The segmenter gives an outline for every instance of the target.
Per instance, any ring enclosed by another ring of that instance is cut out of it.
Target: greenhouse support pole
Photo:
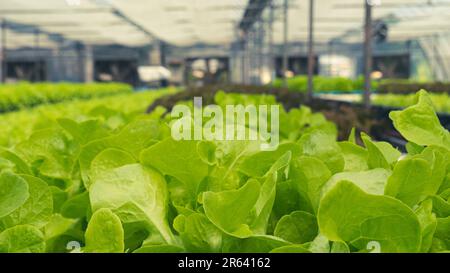
[[[77,53],[78,67],[78,80],[79,82],[83,82],[84,80],[84,61],[83,50],[83,46],[81,43],[77,43],[76,46]]]
[[[274,45],[273,32],[274,12],[274,8],[273,1],[271,1],[270,4],[269,9],[270,7],[269,14],[269,29],[268,33],[269,39],[269,68],[271,75],[271,82],[269,83],[273,84],[274,81],[276,76],[275,70],[275,66]]]
[[[242,84],[246,84],[247,82],[246,78],[247,74],[246,71],[247,67],[246,62],[247,62],[247,58],[248,42],[247,44],[248,35],[246,31],[243,35],[241,42],[241,72]]]
[[[364,73],[365,77],[364,92],[364,100],[363,98],[365,108],[370,108],[371,102],[371,83],[372,61],[372,7],[371,0],[365,0],[365,27],[364,33],[365,31],[364,50]]]
[[[154,40],[151,46],[149,54],[149,59],[150,65],[154,65],[156,66],[163,65],[163,47],[161,42],[157,40]]]
[[[63,44],[64,42],[64,38],[62,37],[58,37],[57,42],[57,46],[55,52],[54,51],[55,57],[55,61],[56,69],[54,74],[56,75],[56,81],[62,81],[66,79],[66,75],[65,60]]]
[[[327,73],[329,77],[332,77],[333,75],[332,71],[333,69],[332,60],[333,62],[333,56],[332,58],[333,52],[333,41],[331,40],[328,44],[328,73]]]
[[[85,56],[84,57],[84,81],[85,83],[89,83],[94,81],[94,59],[93,46],[89,44],[85,44],[84,49]]]
[[[282,71],[283,85],[286,89],[287,87],[287,80],[286,73],[288,70],[288,0],[284,0],[283,13],[284,13],[283,20],[284,18],[283,25],[283,64]]]
[[[245,68],[246,76],[246,84],[252,84],[253,82],[252,75],[252,71],[255,67],[254,62],[254,50],[255,34],[251,28],[248,33],[246,52],[246,70]]]
[[[35,72],[36,82],[38,82],[41,80],[40,77],[40,68],[41,70],[40,61],[40,34],[39,30],[35,30],[35,43],[34,47],[36,60],[34,70],[35,68]]]
[[[308,94],[307,98],[309,102],[311,102],[313,98],[313,93],[314,85],[313,81],[314,73],[315,62],[314,53],[314,6],[314,0],[310,0],[309,3],[309,27],[308,34],[309,32],[308,45]]]
[[[406,43],[408,54],[409,61],[409,65],[408,78],[410,78],[413,70],[413,51],[413,40],[408,40]]]
[[[1,28],[0,47],[0,81],[3,83],[7,82],[6,81],[7,73],[6,68],[7,70],[6,59],[6,40],[7,36],[6,31],[6,21],[2,19],[1,24]]]
[[[264,35],[265,37],[264,28],[264,22],[261,18],[258,24],[257,46],[258,54],[258,60],[259,80],[259,84],[263,84],[263,82],[261,76],[263,72],[264,62],[264,49],[265,51],[264,44]]]

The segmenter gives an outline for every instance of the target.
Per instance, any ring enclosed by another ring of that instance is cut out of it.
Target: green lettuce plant
[[[34,107],[43,104],[51,104],[76,99],[82,100],[87,99],[122,94],[132,93],[132,87],[126,84],[114,83],[93,83],[89,84],[69,83],[29,83],[23,82],[18,84],[8,84],[0,85],[0,112],[7,112]]]
[[[147,253],[197,252],[308,253],[393,252],[450,252],[450,134],[439,123],[428,94],[423,90],[416,95],[414,106],[390,114],[395,127],[408,140],[407,153],[402,154],[388,143],[375,141],[365,134],[361,135],[363,145],[357,144],[354,131],[347,141],[338,142],[336,126],[306,107],[280,112],[280,145],[276,151],[260,151],[256,141],[174,141],[170,134],[171,118],[160,110],[147,115],[123,115],[124,119],[116,124],[118,109],[112,114],[104,108],[95,110],[100,116],[91,115],[81,120],[64,118],[19,140],[13,145],[0,149],[0,252],[70,252],[75,244],[80,252],[124,252]],[[274,97],[219,93],[215,101],[221,106],[238,103],[275,104]]]

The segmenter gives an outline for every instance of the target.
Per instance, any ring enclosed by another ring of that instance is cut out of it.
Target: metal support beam
[[[40,68],[41,70],[40,62],[41,58],[40,53],[40,32],[39,30],[35,30],[35,41],[34,47],[36,60],[34,69],[35,69],[36,82],[37,82],[41,81],[40,76]]]
[[[265,48],[264,37],[265,39],[264,23],[262,20],[258,22],[257,37],[257,46],[258,62],[259,84],[263,84],[261,75],[263,75]]]
[[[238,78],[240,79],[240,83],[243,84],[245,80],[245,44],[246,34],[242,32],[241,34],[240,30],[239,25],[235,25],[236,39],[237,42],[236,47],[236,57],[239,61],[238,62],[239,69],[238,70],[240,73]]]
[[[251,76],[252,76],[251,69],[253,68],[252,64],[253,58],[252,60],[252,55],[254,48],[254,35],[253,31],[250,30],[250,31],[246,33],[245,38],[246,36],[245,53],[245,80],[244,84],[251,84],[252,81]]]
[[[333,45],[333,40],[330,40],[328,44],[328,71],[327,76],[331,77],[332,76],[334,75],[332,73],[333,69],[333,63],[332,65],[334,52]]]
[[[272,85],[274,81],[276,76],[275,70],[275,66],[274,45],[273,25],[274,21],[274,5],[273,1],[274,0],[270,1],[269,12],[268,30],[269,50],[269,67],[271,75],[271,83]]]
[[[75,46],[76,47],[77,55],[78,73],[78,82],[84,82],[84,63],[83,48],[83,44],[77,42]]]
[[[84,82],[89,83],[94,81],[94,57],[93,46],[91,45],[87,45],[87,43],[84,47],[84,73]]]
[[[7,24],[5,20],[2,20],[1,24],[1,28],[0,47],[0,74],[1,82],[4,83],[6,82],[7,74],[6,54],[6,50],[7,34],[6,35],[7,29],[6,30]]]
[[[364,91],[364,106],[368,109],[371,105],[371,94],[372,88],[371,84],[372,62],[372,5],[370,0],[365,0],[365,23],[364,30],[365,34],[364,45],[364,74],[365,78]]]
[[[411,40],[407,40],[409,41],[406,41],[407,52],[408,52],[409,65],[408,69],[409,68],[408,78],[411,78],[413,69],[414,69],[413,66],[414,57],[413,56],[413,41]]]
[[[246,64],[247,56],[247,52],[248,46],[247,48],[248,42],[247,44],[248,38],[247,32],[246,34],[245,32],[241,42],[241,82],[242,84],[246,84],[246,74],[247,76],[246,70],[247,66]]]
[[[261,16],[264,10],[269,4],[272,0],[250,0],[244,12],[244,15],[239,25],[239,28],[245,32],[249,31],[255,23],[261,19]]]
[[[158,40],[154,40],[150,48],[149,53],[149,61],[150,65],[163,65],[163,55],[162,48],[163,50],[162,43]]]
[[[287,88],[287,79],[286,74],[288,70],[288,0],[284,0],[283,11],[283,59],[282,70],[283,86]]]
[[[114,8],[112,11],[113,15],[114,14],[125,21],[126,22],[140,30],[140,31],[146,35],[152,40],[160,40],[152,33],[151,33],[145,28],[127,16],[119,10]]]
[[[314,82],[313,84],[314,72],[315,63],[314,52],[314,0],[309,0],[309,30],[308,51],[308,101],[312,101],[313,96]]]

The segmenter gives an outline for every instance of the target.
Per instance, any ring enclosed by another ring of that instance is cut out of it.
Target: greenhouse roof
[[[8,49],[34,45],[36,30],[43,34],[38,37],[40,46],[51,47],[63,39],[90,44],[120,44],[126,46],[141,46],[149,44],[156,38],[175,45],[184,46],[199,44],[228,44],[236,39],[238,25],[239,26],[249,3],[256,2],[247,0],[191,0],[187,1],[173,0],[41,0],[37,1],[21,0],[0,0],[0,18],[7,20],[9,26],[7,44]],[[383,19],[389,26],[389,40],[404,40],[450,32],[450,0],[378,0],[382,3],[374,8],[374,19]],[[315,37],[317,42],[328,42],[335,39],[344,42],[362,42],[362,27],[364,19],[364,0],[315,0]],[[309,6],[307,0],[289,0],[289,41],[296,42],[306,41]],[[275,0],[274,40],[278,43],[283,42],[282,5],[284,0]]]
[[[415,39],[420,37],[444,33],[450,33],[450,0],[378,0],[382,3],[373,8],[373,20],[382,20],[389,25],[389,31],[388,36],[390,41],[406,40]],[[331,40],[338,40],[344,42],[363,42],[363,28],[365,12],[364,0],[316,0],[314,17],[315,31],[315,40],[319,42],[328,42]],[[289,40],[294,41],[306,41],[308,33],[307,31],[308,25],[309,1],[297,0],[290,1],[292,6],[289,11]],[[282,20],[280,19],[275,24],[275,39],[278,43],[282,41]]]

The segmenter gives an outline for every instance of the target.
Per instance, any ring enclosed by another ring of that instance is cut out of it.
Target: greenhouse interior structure
[[[450,253],[450,0],[38,0],[0,0],[0,253],[216,253],[437,253]],[[259,260],[252,267],[263,267]]]

